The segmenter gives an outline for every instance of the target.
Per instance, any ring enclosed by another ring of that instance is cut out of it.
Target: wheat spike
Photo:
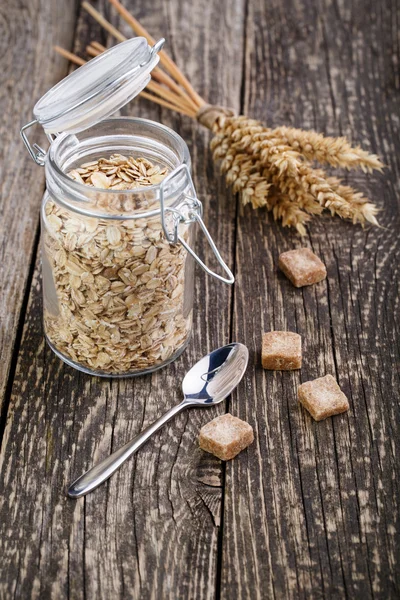
[[[307,131],[283,126],[272,130],[272,133],[284,140],[297,151],[302,154],[308,161],[317,161],[321,163],[326,163],[336,168],[343,168],[350,169],[359,167],[365,172],[370,172],[383,169],[383,164],[376,155],[368,153],[359,147],[352,147],[345,137],[341,137],[335,138],[322,135],[313,131]]]

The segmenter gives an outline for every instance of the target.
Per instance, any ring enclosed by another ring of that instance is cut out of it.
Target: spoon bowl
[[[206,406],[219,403],[225,399],[241,381],[247,367],[249,353],[247,347],[239,343],[231,343],[216,350],[205,356],[190,369],[185,376],[182,383],[182,389],[186,402],[193,405]]]

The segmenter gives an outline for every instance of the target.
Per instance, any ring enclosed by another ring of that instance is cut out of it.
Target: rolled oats
[[[122,220],[100,219],[78,215],[48,199],[45,209],[43,240],[43,249],[51,266],[52,282],[45,279],[50,276],[44,272],[44,285],[56,290],[57,308],[45,302],[45,330],[50,343],[63,355],[85,368],[111,374],[127,374],[156,367],[174,356],[185,343],[191,330],[191,312],[184,314],[183,307],[187,253],[181,244],[171,245],[165,240],[159,215],[148,219]],[[115,155],[83,164],[69,173],[72,178],[89,186],[109,190],[117,189],[126,190],[158,184],[168,172],[145,159]],[[107,200],[104,193],[98,193],[97,205],[111,215],[121,211],[134,210],[134,203],[118,193]],[[188,240],[190,226],[184,225],[180,235]]]

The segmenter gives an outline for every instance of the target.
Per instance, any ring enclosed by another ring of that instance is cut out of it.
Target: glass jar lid
[[[162,47],[165,40],[161,39],[153,47],[149,46],[146,39],[142,37],[136,37],[116,45],[77,69],[48,91],[36,104],[33,110],[36,121],[40,123],[47,134],[53,134],[61,132],[76,133],[88,128],[111,115],[140,93],[150,81],[150,74],[159,61],[158,52]]]

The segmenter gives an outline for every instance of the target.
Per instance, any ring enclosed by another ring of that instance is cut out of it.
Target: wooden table
[[[122,113],[152,118],[173,127],[190,145],[197,189],[204,204],[206,221],[222,253],[236,273],[233,289],[213,281],[197,269],[194,338],[187,352],[171,366],[151,376],[124,380],[102,380],[86,376],[62,364],[44,344],[39,261],[39,211],[45,173],[30,160],[17,134],[20,126],[31,119],[33,103],[68,71],[67,62],[51,51],[54,43],[83,52],[89,39],[111,42],[74,0],[22,0],[2,6],[1,139],[2,146],[1,371],[2,405],[0,435],[0,598],[171,599],[336,598],[399,598],[399,584],[399,307],[400,255],[398,193],[400,144],[399,127],[399,3],[394,0],[234,0],[124,2],[156,37],[166,37],[168,50],[204,97],[272,124],[290,124],[348,137],[381,156],[388,167],[382,175],[348,174],[348,181],[357,185],[379,205],[382,228],[367,229],[327,218],[314,222],[305,240],[275,224],[262,210],[243,209],[234,195],[227,191],[208,150],[209,133],[194,123],[140,100],[132,102]],[[72,501],[63,494],[66,483],[133,436],[180,398],[179,382],[188,367],[204,353],[231,340],[243,341],[250,349],[250,364],[244,381],[225,405],[209,412],[193,410],[176,418],[100,489],[83,499]],[[199,427],[225,410],[246,420],[255,428],[256,442],[228,465],[197,449]],[[316,424],[295,399],[298,383],[332,372],[350,400],[350,413]],[[295,330],[303,335],[305,360],[302,372],[264,372],[260,365],[261,333],[272,328]],[[328,279],[321,285],[297,290],[276,269],[278,253],[302,245],[311,246],[327,265]],[[94,3],[128,36],[130,31],[103,0]],[[205,242],[199,238],[198,250],[211,261]]]

